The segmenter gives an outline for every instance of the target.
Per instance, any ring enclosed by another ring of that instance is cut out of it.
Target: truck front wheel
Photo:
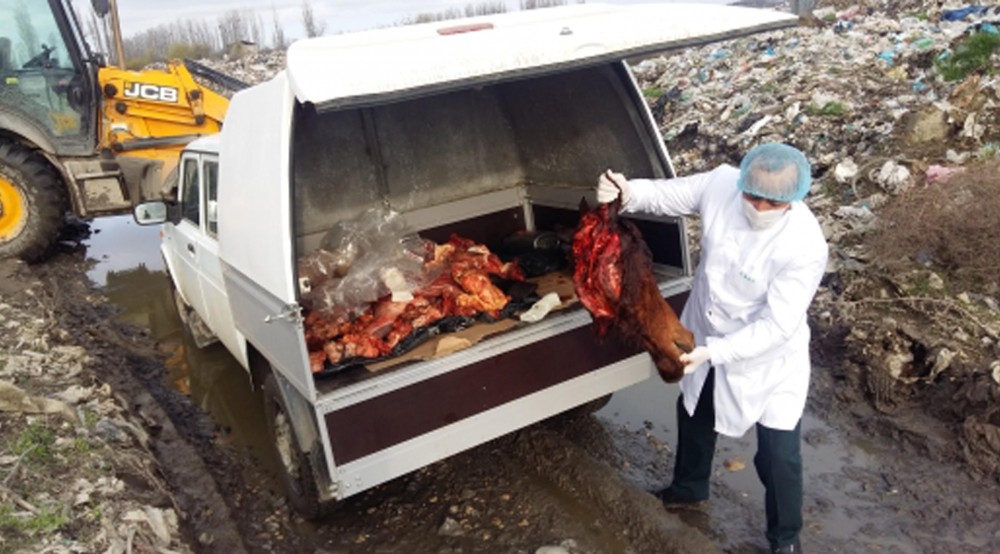
[[[275,377],[272,373],[266,377],[263,388],[265,419],[279,466],[280,479],[290,504],[303,517],[309,520],[315,520],[329,512],[333,502],[321,501],[319,495],[309,454],[300,449],[284,398],[280,391]]]
[[[56,171],[40,156],[17,144],[0,141],[0,258],[16,257],[29,261],[38,261],[55,241],[62,224],[64,214],[68,207],[66,192]]]

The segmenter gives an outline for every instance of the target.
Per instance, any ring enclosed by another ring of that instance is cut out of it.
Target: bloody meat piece
[[[374,308],[374,320],[361,332],[381,338],[385,337],[392,329],[399,316],[401,316],[409,305],[409,301],[393,302],[390,295],[377,303]]]
[[[432,252],[428,252],[425,273],[428,283],[413,292],[414,299],[406,302],[393,302],[389,296],[379,299],[353,320],[344,322],[333,322],[316,312],[307,313],[305,321],[305,333],[313,372],[323,371],[324,360],[334,365],[353,358],[377,358],[391,353],[400,342],[416,330],[433,324],[449,316],[473,316],[483,312],[496,319],[510,300],[491,279],[490,275],[512,280],[524,280],[523,272],[515,262],[504,263],[486,247],[463,237],[452,235],[447,243],[435,246]]]
[[[613,202],[602,205],[591,211],[585,201],[581,202],[581,218],[573,241],[574,281],[577,295],[584,307],[592,314],[595,330],[599,337],[606,336],[610,330],[628,342],[641,347],[649,352],[662,378],[669,383],[677,382],[683,375],[683,365],[678,358],[684,352],[690,352],[694,347],[693,334],[681,325],[675,313],[660,292],[652,270],[652,256],[638,229],[630,222],[619,217],[621,204],[620,197]]]

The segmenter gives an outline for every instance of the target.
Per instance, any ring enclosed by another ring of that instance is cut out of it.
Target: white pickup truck
[[[136,220],[147,225],[165,222],[162,252],[177,294],[179,309],[196,335],[219,339],[265,392],[267,416],[292,506],[308,517],[318,516],[330,504],[451,455],[657,375],[647,354],[611,341],[596,341],[588,314],[564,287],[559,308],[533,324],[514,319],[469,327],[446,350],[433,345],[452,333],[437,335],[415,353],[316,377],[311,367],[302,310],[304,289],[298,262],[318,250],[330,229],[377,206],[394,210],[424,239],[444,243],[453,233],[492,247],[516,232],[575,227],[582,198],[594,203],[592,188],[599,173],[610,167],[634,176],[668,177],[675,174],[658,128],[624,59],[795,25],[794,16],[755,8],[673,4],[627,6],[575,5],[317,38],[294,43],[287,52],[287,68],[271,80],[234,95],[221,133],[190,144],[181,156],[177,204],[145,203],[135,209]],[[651,248],[662,292],[679,312],[692,281],[683,220],[675,218],[634,219]]]

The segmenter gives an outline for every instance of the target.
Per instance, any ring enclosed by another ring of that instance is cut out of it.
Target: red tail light
[[[493,23],[476,23],[474,24],[463,25],[441,28],[436,31],[441,35],[450,35],[476,31],[493,29]]]

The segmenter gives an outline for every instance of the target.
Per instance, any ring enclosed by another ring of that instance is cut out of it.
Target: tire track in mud
[[[576,425],[576,429],[554,431],[540,425],[523,431],[513,450],[514,455],[522,462],[527,471],[533,471],[552,483],[557,489],[598,514],[628,538],[632,551],[663,554],[710,553],[721,552],[706,535],[682,521],[679,516],[664,509],[661,503],[651,495],[624,481],[615,470],[583,448],[580,444],[587,443],[592,447],[601,440],[591,434],[603,435],[603,431],[588,428],[598,424],[591,421]],[[575,436],[572,440],[565,435]]]
[[[282,496],[261,483],[268,478],[247,452],[218,438],[225,433],[211,416],[166,383],[165,357],[144,329],[115,321],[115,307],[88,285],[83,262],[71,256],[58,256],[35,269],[50,291],[48,311],[63,329],[74,332],[76,342],[90,353],[97,378],[108,383],[150,436],[162,476],[168,484],[188,542],[195,552],[308,552],[333,548],[332,552],[444,552],[456,545],[467,553],[494,552],[497,544],[441,535],[440,523],[450,515],[442,500],[449,495],[457,507],[469,489],[483,497],[494,497],[504,490],[529,499],[532,528],[521,533],[507,526],[507,545],[524,551],[579,536],[581,552],[604,552],[593,543],[603,537],[614,537],[627,551],[641,553],[718,551],[705,536],[662,508],[653,497],[622,480],[614,469],[587,451],[595,438],[585,433],[600,433],[595,422],[580,426],[570,423],[584,418],[560,417],[505,438],[498,450],[495,445],[469,451],[373,491],[368,500],[348,499],[345,510],[314,525],[306,524],[290,512]],[[381,522],[367,511],[383,505],[404,507],[410,521],[396,524]],[[500,475],[485,475],[478,470],[499,451],[505,460],[492,466]],[[374,537],[367,544],[350,544],[369,533]],[[500,512],[505,521],[514,521],[516,513]],[[431,548],[407,551],[406,544]],[[483,517],[479,529],[488,528],[488,518]],[[596,521],[601,526],[597,531],[587,528]]]
[[[196,551],[208,553],[246,553],[246,548],[226,502],[195,443],[211,440],[211,422],[193,426],[189,423],[200,418],[198,409],[163,384],[163,366],[151,340],[140,333],[129,333],[127,326],[115,322],[111,307],[96,299],[79,264],[61,255],[34,269],[50,295],[48,299],[39,299],[55,317],[59,324],[92,358],[95,378],[110,385],[121,402],[149,434],[152,452],[158,461],[158,468],[169,487],[188,542]],[[192,428],[205,429],[193,437]],[[177,417],[183,417],[187,421],[175,424]],[[173,404],[167,410],[161,403]]]

